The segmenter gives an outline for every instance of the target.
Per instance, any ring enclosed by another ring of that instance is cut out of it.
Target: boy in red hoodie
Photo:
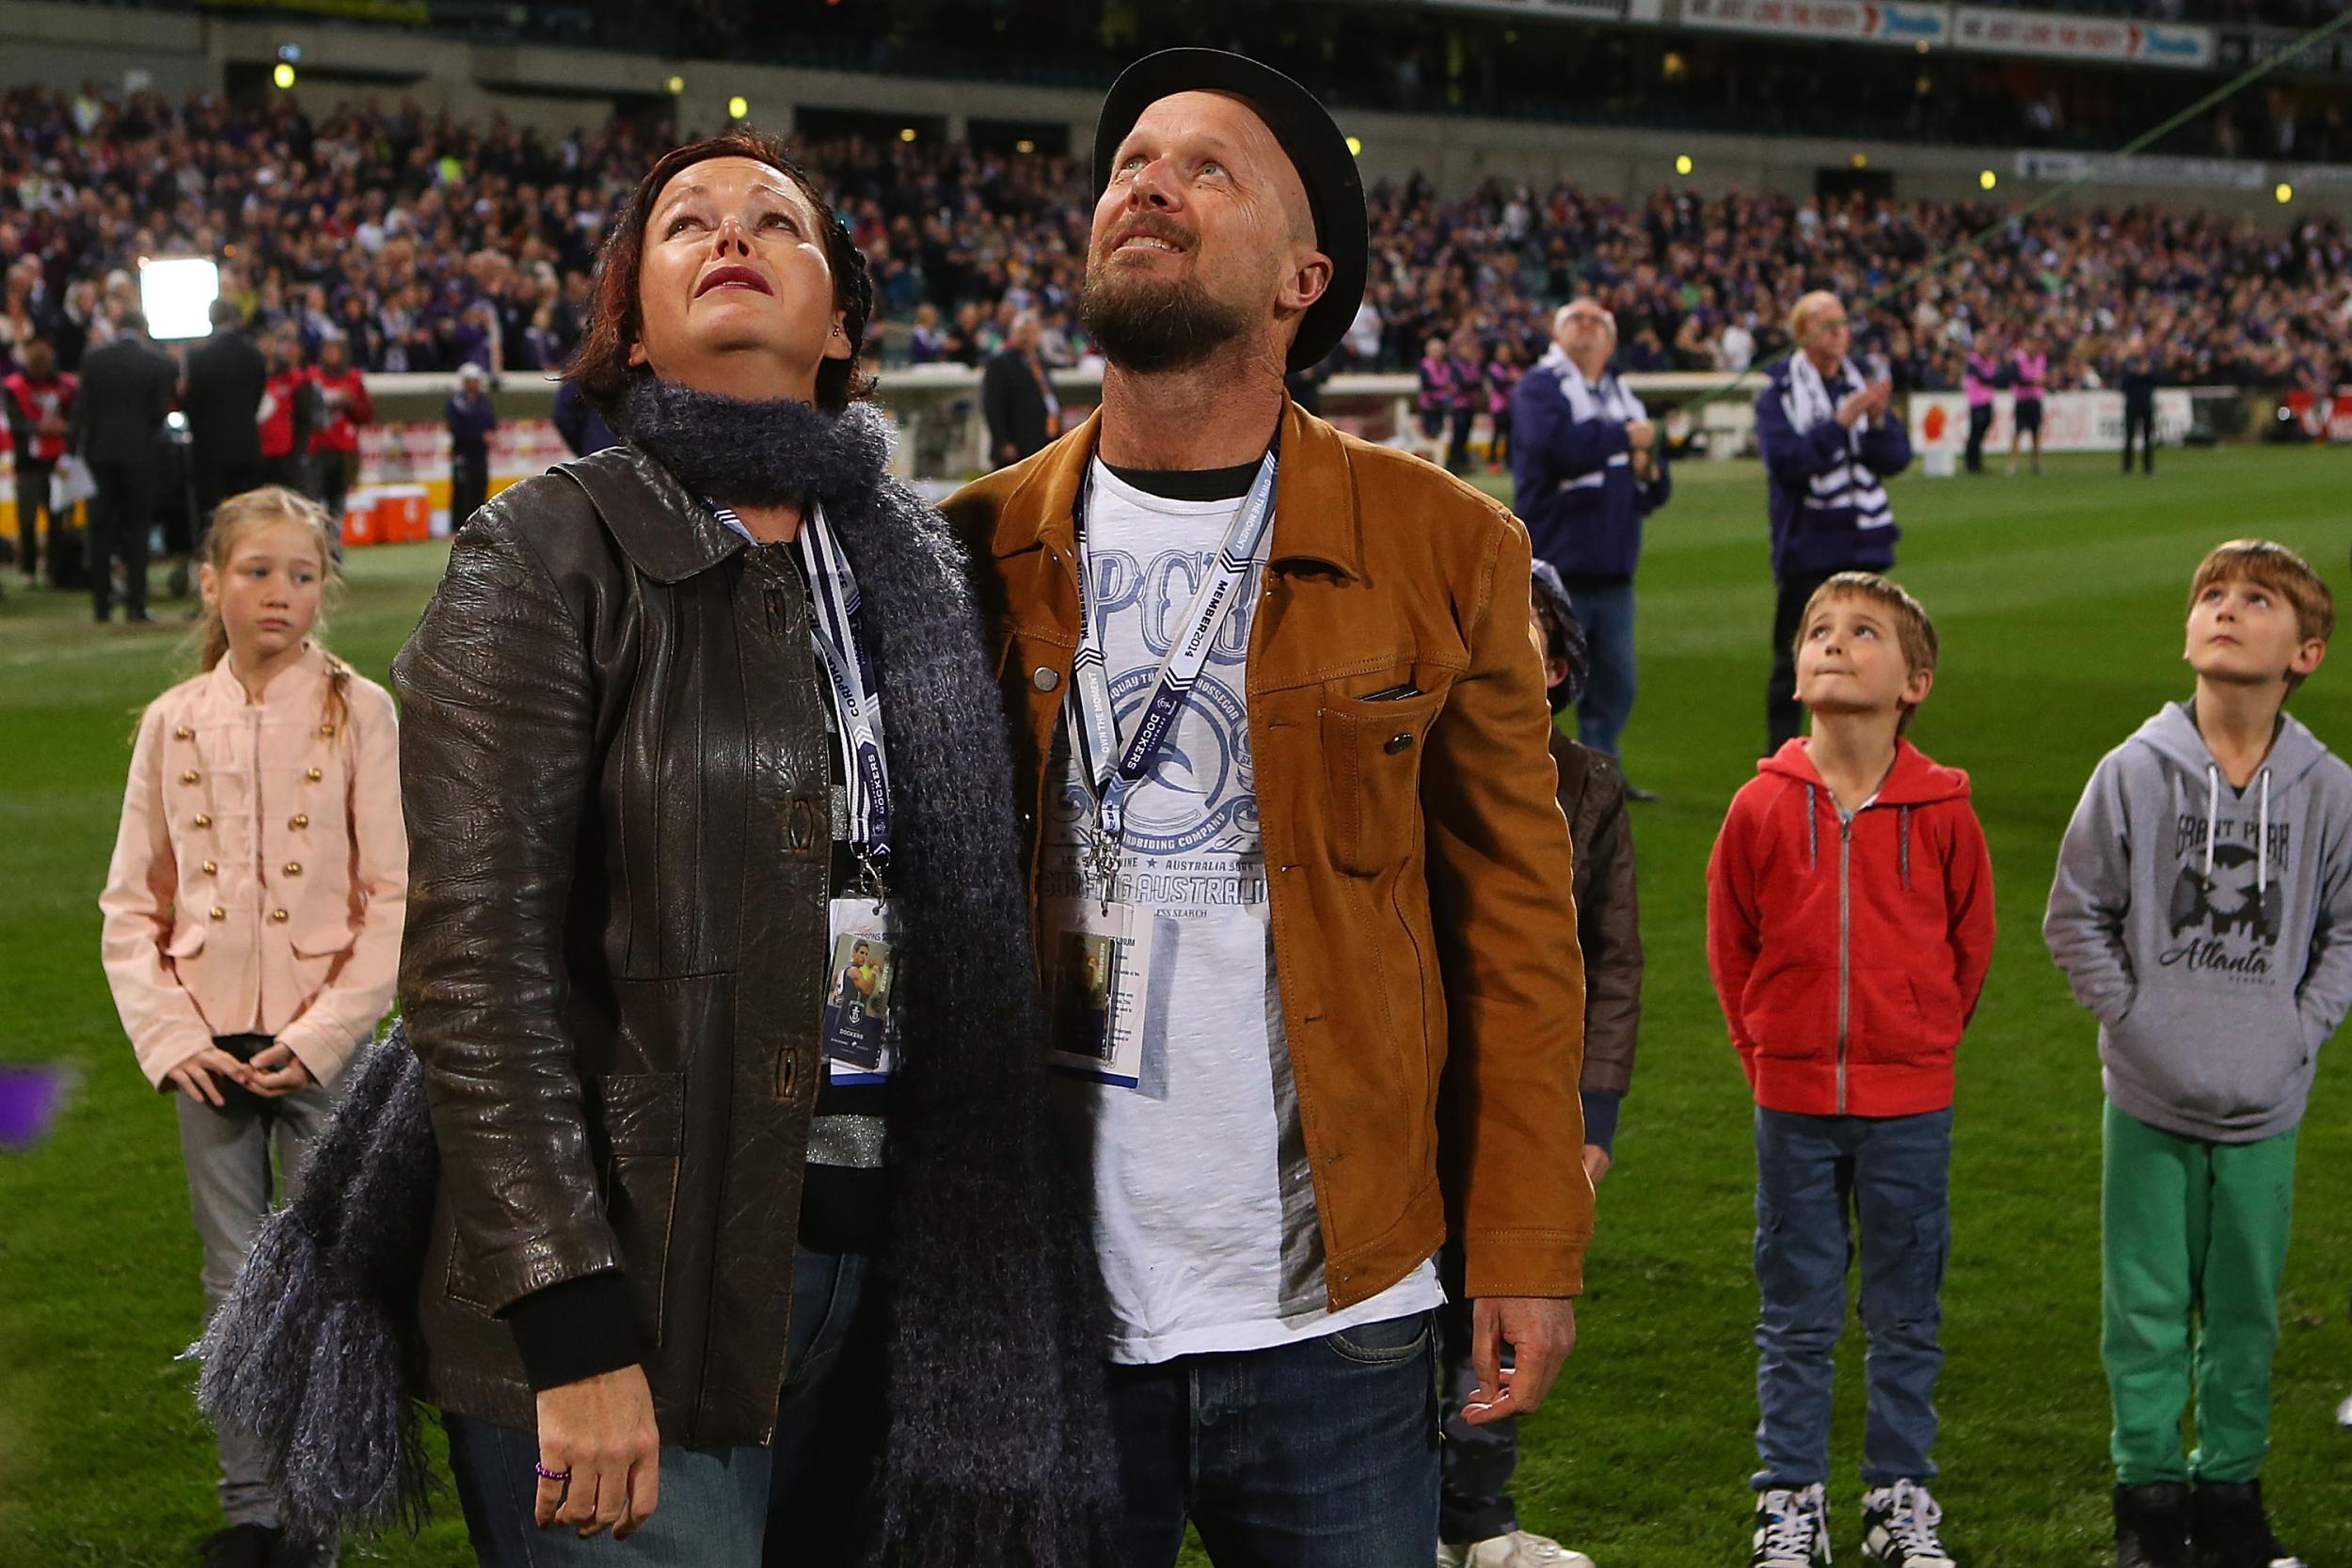
[[[1949,1242],[1948,1184],[1954,1050],[1979,998],[1994,940],[1991,864],[1963,772],[1936,765],[1900,736],[1934,682],[1936,634],[1920,604],[1883,576],[1851,571],[1830,578],[1805,606],[1796,642],[1796,696],[1812,714],[1811,739],[1788,741],[1734,798],[1708,865],[1708,957],[1715,988],[1755,1096],[1758,1175],[1755,1263],[1760,1291],[1757,1508],[1751,1568],[1815,1568],[1831,1560],[1825,1496],[1835,1345],[1843,1326],[1847,1273],[1859,1230],[1861,1312],[1868,1337],[1863,1557],[1899,1568],[1951,1568],[1931,1492],[1942,1278]]]

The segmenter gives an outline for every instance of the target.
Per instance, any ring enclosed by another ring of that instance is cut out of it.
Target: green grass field
[[[2185,692],[2180,633],[2188,572],[2210,544],[2250,533],[2289,542],[2341,583],[2352,537],[2352,457],[2319,451],[2171,452],[2157,482],[2118,480],[2109,458],[2059,459],[2044,480],[1899,481],[1903,578],[1937,617],[1945,649],[1939,685],[1914,732],[1929,752],[1972,771],[2000,883],[2001,944],[1982,1006],[1962,1054],[1940,1489],[1954,1543],[1974,1568],[2094,1564],[2106,1532],[2106,1405],[2097,1355],[2098,1081],[2090,1030],[2043,954],[2038,924],[2058,836],[2090,767],[2161,702]],[[209,1449],[174,1354],[197,1333],[200,1305],[171,1110],[144,1085],[122,1041],[98,963],[96,909],[136,710],[172,671],[177,628],[92,628],[84,604],[11,593],[0,627],[0,1057],[77,1063],[84,1076],[68,1116],[45,1147],[0,1164],[0,1564],[180,1564],[213,1523]],[[1549,1407],[1527,1425],[1518,1495],[1526,1523],[1590,1551],[1604,1568],[1718,1568],[1745,1560],[1753,1399],[1750,1105],[1707,982],[1702,943],[1704,859],[1723,809],[1759,747],[1767,622],[1762,483],[1756,467],[1692,465],[1678,472],[1677,503],[1653,523],[1641,598],[1642,699],[1627,741],[1629,771],[1665,798],[1635,817],[1650,966],[1643,1055],[1591,1259],[1581,1349]],[[2280,1531],[2316,1564],[2352,1564],[2352,1435],[2332,1429],[2334,1403],[2352,1389],[2352,1076],[2327,1063],[2306,1127],[2267,1484]],[[440,568],[437,547],[358,551],[332,642],[379,679]],[[1858,1556],[1859,1328],[1843,1358],[1834,1493],[1840,1560]],[[2352,751],[2352,665],[2321,671],[2296,705],[2320,736]],[[469,1561],[452,1501],[426,1536],[346,1554],[409,1566]]]

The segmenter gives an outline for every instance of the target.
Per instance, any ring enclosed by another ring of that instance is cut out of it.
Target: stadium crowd
[[[1787,308],[1809,286],[1870,302],[1856,341],[1905,390],[1959,387],[1963,358],[1983,332],[2051,345],[2056,386],[2110,384],[2126,356],[2146,355],[2170,381],[2278,388],[2352,381],[2352,236],[2340,217],[2311,215],[2286,230],[2220,216],[2064,205],[2003,224],[1994,204],[1660,193],[1631,201],[1574,189],[1487,186],[1449,200],[1420,178],[1372,191],[1373,281],[1338,367],[1410,370],[1437,339],[1454,357],[1486,365],[1506,341],[1521,365],[1542,351],[1545,311],[1575,293],[1592,293],[1617,313],[1625,369],[1745,369],[1785,347]],[[499,119],[465,124],[401,108],[342,108],[313,121],[286,100],[232,109],[216,98],[110,97],[85,89],[0,91],[0,362],[44,337],[69,372],[135,301],[135,257],[177,252],[218,255],[224,289],[266,337],[292,331],[311,362],[331,339],[366,371],[532,371],[562,365],[579,340],[596,244],[650,144],[626,119],[553,141]],[[873,266],[891,359],[985,361],[1023,309],[1040,312],[1045,360],[1073,363],[1089,353],[1074,309],[1089,207],[1084,167],[1067,157],[845,138],[803,150],[832,189]],[[1922,263],[1988,229],[1980,247],[1915,288],[1901,280]]]

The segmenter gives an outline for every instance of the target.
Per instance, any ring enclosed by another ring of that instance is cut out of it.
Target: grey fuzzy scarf
[[[909,953],[898,981],[907,1009],[907,1057],[892,1087],[884,1393],[889,1415],[869,1561],[879,1567],[1094,1568],[1118,1560],[1116,1490],[1102,1371],[1106,1334],[1082,1143],[1053,1113],[1008,735],[962,550],[940,517],[882,472],[888,436],[879,416],[861,406],[832,417],[798,404],[745,404],[658,388],[630,397],[629,437],[711,499],[755,505],[788,495],[819,498],[855,571],[883,698],[895,829],[891,882]],[[290,1522],[314,1535],[415,1521],[422,1497],[411,1398],[419,1358],[413,1306],[435,1173],[421,1071],[397,1032],[355,1067],[344,1103],[321,1140],[302,1198],[269,1222],[238,1285],[199,1346],[206,1413],[262,1435]]]

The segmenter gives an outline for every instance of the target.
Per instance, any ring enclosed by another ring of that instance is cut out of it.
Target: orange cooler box
[[[353,489],[346,497],[344,513],[342,522],[342,542],[348,547],[371,545],[381,541],[378,519],[379,493],[372,487]]]
[[[375,532],[377,541],[387,543],[421,543],[430,538],[430,507],[428,491],[423,485],[403,484],[385,487],[381,493],[376,513]]]

